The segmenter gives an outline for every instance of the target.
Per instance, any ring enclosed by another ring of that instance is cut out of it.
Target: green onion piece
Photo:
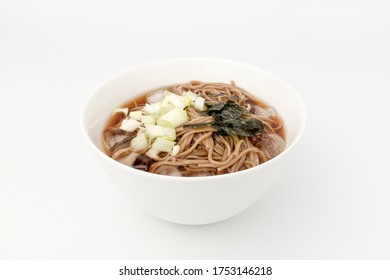
[[[133,119],[127,119],[127,118],[123,120],[121,124],[120,129],[125,130],[131,132],[136,130],[141,124],[141,123]]]
[[[145,133],[142,133],[140,134],[131,140],[130,147],[132,151],[137,151],[135,152],[144,151],[148,148],[149,144],[147,139]]]
[[[166,104],[168,105],[161,106],[159,110],[156,113],[156,114],[158,117],[165,114],[175,108],[176,107],[172,104]]]
[[[161,137],[157,137],[155,141],[153,143],[151,147],[151,149],[162,152],[166,152],[169,153],[173,150],[172,149],[175,144],[175,142],[171,140],[168,140]]]
[[[128,108],[117,108],[113,110],[114,115],[115,114],[118,113],[122,113],[126,115],[127,117],[128,112]]]
[[[157,160],[159,159],[158,154],[161,152],[156,150],[150,149],[144,154],[147,156],[152,159]]]
[[[176,155],[180,152],[180,145],[174,145],[171,152],[171,155],[175,156]]]
[[[175,108],[163,115],[157,120],[157,124],[160,125],[165,125],[169,124],[173,126],[175,128],[184,124],[189,121],[186,111],[180,108]]]
[[[160,101],[158,102],[149,104],[145,104],[144,109],[147,112],[145,113],[151,114],[156,113],[160,110],[162,106],[162,102]]]
[[[153,116],[149,115],[147,116],[142,116],[141,121],[144,124],[153,124],[154,126],[155,122],[155,118]]]
[[[205,104],[205,99],[201,97],[196,97],[195,102],[194,100],[194,105],[195,109],[199,110],[200,111],[204,111],[206,109]]]
[[[164,137],[171,140],[175,140],[176,138],[176,131],[174,128],[166,127],[158,125],[146,124],[146,130],[145,132],[150,139],[153,139],[157,137]]]
[[[157,137],[155,141],[153,143],[151,147],[151,148],[144,154],[150,158],[157,160],[158,158],[159,153],[164,152],[171,153],[173,147],[175,143],[174,141],[165,139],[161,137]]]
[[[170,103],[174,105],[175,107],[183,109],[183,108],[187,106],[186,105],[184,101],[184,98],[181,98],[183,97],[175,94],[172,94],[168,96]]]
[[[142,116],[143,112],[141,111],[133,111],[129,113],[130,118],[133,119],[138,120],[136,121],[141,121]]]

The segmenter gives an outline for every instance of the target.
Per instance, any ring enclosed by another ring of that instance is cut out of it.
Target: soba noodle
[[[111,121],[106,129],[111,129],[110,135],[118,138],[118,133],[124,134],[122,139],[117,141],[115,150],[107,142],[107,133],[103,139],[107,154],[116,160],[136,168],[141,165],[140,169],[157,174],[179,176],[206,176],[217,175],[235,172],[254,167],[267,161],[281,153],[285,147],[283,121],[272,108],[257,100],[245,90],[237,86],[232,80],[231,84],[219,83],[206,83],[198,81],[191,81],[186,83],[163,88],[179,95],[189,91],[203,97],[208,105],[233,101],[247,110],[250,117],[261,121],[264,131],[260,134],[252,136],[244,136],[232,135],[224,136],[219,134],[214,126],[207,126],[196,128],[187,127],[191,124],[198,124],[211,123],[215,120],[212,116],[208,116],[192,107],[185,108],[189,119],[187,123],[176,128],[176,141],[181,150],[175,156],[168,153],[159,154],[158,158],[150,159],[141,153],[133,153],[128,145],[119,143],[125,139],[130,139],[135,136],[130,133],[119,130],[115,134],[112,130],[119,127],[121,118]],[[129,105],[130,111],[141,110],[144,102],[134,101]]]

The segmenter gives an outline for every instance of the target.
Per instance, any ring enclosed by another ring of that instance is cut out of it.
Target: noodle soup
[[[198,81],[191,82],[156,89],[140,95],[120,107],[115,109],[103,132],[103,144],[106,154],[115,160],[139,170],[163,175],[191,177],[198,176],[211,176],[236,172],[257,166],[275,157],[285,149],[285,139],[283,121],[272,107],[267,106],[264,102],[254,98],[250,93],[236,85],[233,81],[229,84],[221,83],[205,83]]]
[[[190,225],[209,224],[227,219],[243,211],[265,194],[288,166],[297,160],[293,156],[305,128],[306,114],[304,103],[294,88],[278,76],[252,65],[223,59],[211,58],[181,58],[153,62],[122,71],[99,85],[89,96],[82,110],[81,117],[82,130],[96,162],[103,168],[99,171],[106,173],[124,197],[134,206],[167,221]],[[255,138],[266,137],[275,134],[287,142],[283,152],[272,158],[280,150],[261,148],[261,153],[247,152],[246,148],[256,146]],[[160,119],[168,103],[174,102],[176,109],[171,114]],[[194,81],[186,84],[194,78],[201,81],[223,82],[228,84],[208,84]],[[169,93],[165,94],[165,89],[182,96],[179,101]],[[204,136],[208,139],[198,139],[209,131],[200,131],[211,129],[212,137]],[[234,136],[233,131],[243,134],[249,133],[255,136]],[[265,102],[267,106],[252,98],[250,94]],[[246,124],[244,130],[237,129],[240,123]],[[135,140],[136,136],[148,132],[146,139],[141,136]],[[260,118],[262,127],[255,121],[249,119]],[[172,142],[159,141],[154,145],[158,137]],[[161,158],[172,164],[162,164]],[[193,161],[187,166],[183,160]],[[237,85],[228,82],[234,78]],[[160,175],[165,173],[182,177]],[[165,127],[170,124],[174,130]],[[136,149],[145,148],[136,152],[131,146]],[[216,106],[220,102],[229,103]],[[273,106],[278,113],[268,107]],[[224,123],[222,116],[228,117]],[[231,164],[223,169],[223,164]],[[107,145],[105,153],[103,142]],[[244,151],[240,159],[235,160]],[[284,124],[278,117],[283,117]],[[247,112],[241,112],[243,107]],[[239,122],[233,122],[235,117]]]

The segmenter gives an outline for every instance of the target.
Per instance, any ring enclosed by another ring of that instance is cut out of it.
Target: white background
[[[0,258],[5,259],[217,259],[390,259],[390,135],[389,131],[390,111],[390,5],[389,1],[149,1],[8,1],[0,0]],[[275,73],[288,81],[301,95],[308,110],[308,124],[292,165],[270,191],[250,209],[227,221],[207,226],[184,226],[167,223],[134,209],[109,180],[93,160],[81,132],[79,123],[80,109],[90,91],[106,78],[128,67],[164,58],[188,56],[214,56],[247,62]]]

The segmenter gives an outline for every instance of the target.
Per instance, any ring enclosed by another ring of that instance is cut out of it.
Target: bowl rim
[[[273,73],[264,69],[248,63],[223,58],[211,57],[184,57],[180,58],[171,58],[158,60],[137,65],[127,68],[107,78],[91,91],[87,97],[82,107],[80,117],[80,122],[82,133],[94,151],[105,161],[109,164],[112,164],[123,170],[134,174],[134,176],[145,176],[146,178],[157,179],[180,182],[184,183],[189,181],[208,181],[219,180],[223,178],[227,179],[236,176],[244,176],[250,173],[256,172],[282,159],[296,144],[300,139],[305,129],[307,121],[307,112],[303,101],[301,97],[293,87],[285,80]],[[270,160],[254,167],[232,173],[210,176],[184,177],[162,175],[138,170],[114,160],[108,156],[95,145],[89,136],[86,127],[86,116],[87,108],[93,98],[99,90],[111,81],[129,72],[136,71],[141,68],[150,67],[157,64],[170,63],[176,61],[186,61],[190,62],[195,60],[200,61],[200,60],[227,63],[231,63],[262,71],[268,75],[272,76],[286,85],[299,103],[302,110],[302,124],[300,127],[295,139],[291,142],[289,146],[278,155]],[[185,188],[185,184],[180,186]]]

